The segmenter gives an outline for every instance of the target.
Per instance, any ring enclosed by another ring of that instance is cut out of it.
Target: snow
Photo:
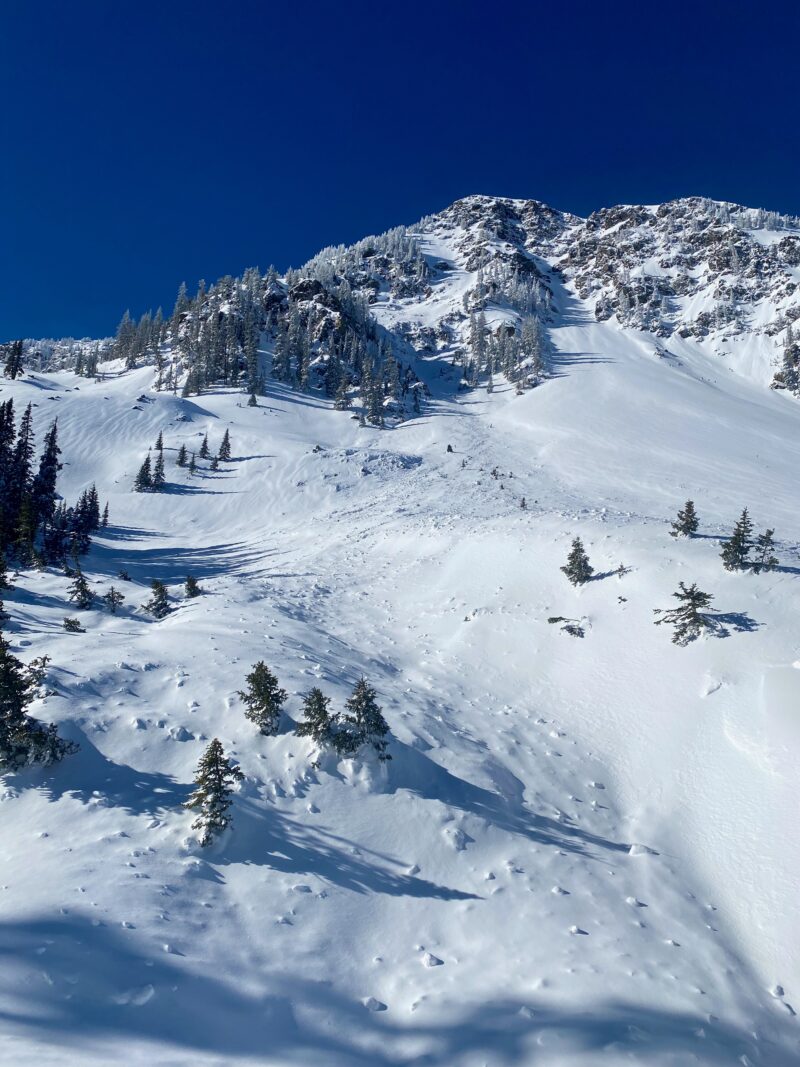
[[[59,486],[69,499],[94,480],[113,522],[86,559],[86,575],[101,593],[113,582],[127,596],[120,613],[82,612],[85,636],[62,632],[67,579],[54,572],[26,572],[7,599],[12,646],[25,659],[48,653],[53,696],[34,709],[81,743],[81,752],[57,767],[0,779],[0,1012],[0,1062],[22,1067],[52,1063],[209,1064],[470,1067],[486,1064],[586,1065],[797,1064],[800,963],[796,910],[800,881],[796,804],[800,678],[796,621],[800,405],[725,367],[698,342],[670,338],[671,360],[653,358],[652,338],[599,322],[567,288],[557,293],[555,377],[519,398],[503,383],[492,392],[457,393],[458,374],[442,356],[420,363],[434,397],[424,414],[387,433],[361,426],[323,401],[272,385],[257,409],[226,390],[187,400],[150,392],[152,370],[118,373],[97,385],[64,372],[2,384],[3,395],[33,402],[38,437],[57,413],[65,462]],[[301,693],[319,684],[339,709],[362,672],[375,686],[393,734],[390,764],[322,757],[286,725],[278,738],[262,738],[245,718],[236,691],[257,659],[266,660],[290,695],[286,710],[296,717]],[[183,810],[199,755],[214,735],[244,770],[228,835],[200,849]],[[677,648],[652,611],[667,607],[680,579],[712,592],[730,634]],[[723,571],[718,542],[746,504],[759,530],[775,526],[782,569],[757,576]],[[430,300],[378,306],[384,321],[436,323],[472,283],[444,236],[425,253],[454,261]],[[178,446],[218,442],[229,427],[234,459],[193,479],[173,463]],[[164,431],[170,492],[136,496],[129,487],[158,430]],[[559,571],[574,535],[582,538],[599,578],[575,590]],[[688,496],[696,501],[703,537],[675,542],[665,525]],[[153,577],[167,581],[176,611],[157,623],[139,611]],[[577,640],[546,621],[553,614],[581,620],[586,636]],[[206,595],[186,602],[180,591],[187,572],[197,575]]]

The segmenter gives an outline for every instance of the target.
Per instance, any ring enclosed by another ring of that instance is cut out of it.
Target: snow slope
[[[8,599],[12,645],[25,658],[48,653],[55,696],[36,708],[82,744],[80,753],[50,770],[0,780],[0,1062],[11,1064],[226,1064],[425,1067],[738,1064],[783,1067],[799,1063],[800,952],[796,910],[800,881],[796,801],[800,677],[796,619],[800,406],[726,372],[692,339],[671,338],[669,359],[657,358],[651,337],[598,322],[572,289],[557,289],[554,378],[519,398],[510,388],[460,394],[445,352],[421,365],[435,398],[424,414],[387,433],[362,426],[325,402],[273,385],[257,409],[231,391],[184,399],[149,392],[152,369],[115,374],[97,385],[64,372],[1,385],[19,406],[33,399],[38,433],[57,413],[66,460],[59,487],[70,498],[92,480],[109,499],[113,527],[97,539],[84,569],[100,593],[113,581],[128,597],[121,613],[83,612],[86,635],[64,634],[66,578],[26,572]],[[391,762],[315,760],[314,746],[286,731],[273,740],[257,735],[235,695],[252,663],[263,658],[276,671],[296,716],[301,694],[318,683],[339,708],[361,672],[376,686],[393,734]],[[245,771],[230,833],[210,850],[197,847],[182,809],[199,756],[214,735]],[[712,592],[729,634],[678,649],[653,621],[653,607],[667,607],[680,579]],[[759,529],[776,526],[782,568],[772,575],[728,574],[720,566],[718,541],[746,504]],[[173,465],[178,446],[218,441],[228,426],[235,459],[193,479]],[[171,492],[141,496],[129,492],[136,469],[163,429]],[[575,591],[558,571],[576,534],[583,538],[599,579]],[[689,495],[697,502],[703,537],[678,544],[664,522]],[[138,609],[156,576],[169,583],[177,611],[155,623]],[[438,288],[433,322],[464,290],[466,274],[459,267]],[[546,621],[555,614],[581,620],[586,637],[574,639]],[[377,310],[401,321],[423,321],[421,303]],[[189,571],[199,577],[207,595],[185,603],[180,586]],[[429,254],[458,258],[446,243]]]

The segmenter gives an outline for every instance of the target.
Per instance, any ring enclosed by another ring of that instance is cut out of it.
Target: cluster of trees
[[[0,351],[4,352],[4,367],[3,372],[5,377],[14,380],[23,373],[23,352],[24,344],[22,340],[17,340],[0,347]]]
[[[341,715],[330,713],[330,699],[316,686],[303,697],[303,718],[296,726],[296,736],[309,737],[322,748],[328,747],[342,757],[353,757],[365,746],[371,746],[383,762],[392,758],[386,751],[389,728],[377,703],[375,689],[362,677],[357,681]],[[185,806],[198,812],[191,829],[200,831],[200,844],[205,847],[230,824],[231,795],[236,782],[243,778],[241,770],[226,756],[219,740],[214,737],[200,760],[195,779],[195,788]],[[245,717],[256,725],[264,736],[274,736],[278,731],[286,692],[263,661],[258,661],[246,678],[246,689],[238,693],[245,706]]]
[[[386,751],[389,728],[377,703],[375,689],[362,677],[356,684],[342,714],[331,713],[329,709],[331,701],[319,688],[312,688],[303,700],[303,719],[296,727],[297,736],[309,736],[322,747],[329,747],[342,756],[353,756],[365,745],[372,746],[382,761],[391,758]],[[278,731],[284,703],[287,698],[286,691],[281,688],[276,677],[263,661],[258,661],[246,677],[246,689],[238,693],[246,707],[245,717],[256,725],[264,736],[274,736]]]
[[[720,553],[725,569],[730,571],[751,569],[756,574],[772,571],[780,564],[775,552],[774,530],[768,529],[754,539],[752,523],[746,507],[736,523],[730,537],[724,542]],[[689,587],[679,581],[679,589],[673,595],[679,602],[678,608],[654,610],[657,615],[656,625],[667,623],[673,626],[673,642],[683,646],[697,637],[704,631],[713,627],[713,619],[703,612],[710,606],[713,596],[700,590],[695,582]],[[572,585],[578,586],[590,581],[595,574],[580,538],[574,538],[566,565],[560,568]],[[687,500],[670,525],[670,536],[694,538],[700,525],[693,500]],[[617,572],[621,576],[627,572],[621,564]],[[550,622],[564,621],[559,617],[553,617]]]
[[[160,431],[154,446],[155,457],[154,461],[149,450],[134,480],[133,486],[134,492],[162,492],[167,485],[165,470],[163,435]],[[216,454],[212,454],[208,440],[208,434],[205,434],[197,456],[204,461],[210,459],[210,469],[217,470],[219,462],[226,462],[232,459],[230,436],[228,429],[226,429]],[[196,473],[197,459],[194,452],[189,453],[183,442],[177,451],[176,466],[189,469],[190,474]]]
[[[58,473],[61,469],[57,422],[53,423],[46,433],[38,463],[34,462],[35,444],[31,403],[26,407],[17,427],[12,399],[0,403],[0,554],[14,558],[20,566],[63,564],[68,557],[75,559],[89,549],[92,532],[108,524],[108,504],[101,513],[97,491],[94,484],[83,492],[72,508],[59,498],[56,488]]]
[[[47,724],[31,716],[28,709],[37,696],[45,675],[48,661],[47,657],[36,658],[27,666],[12,654],[8,642],[0,631],[0,773],[13,772],[35,765],[49,765],[76,751],[78,747],[75,743],[59,737],[54,723]]]
[[[93,607],[98,597],[79,568],[78,569],[72,572],[72,580],[69,587],[68,598],[79,610],[87,610]],[[142,610],[159,620],[163,619],[173,610],[170,604],[167,586],[160,580],[154,578],[151,582],[151,594],[149,599],[141,605]],[[109,589],[100,599],[112,614],[116,614],[117,610],[127,598],[112,584]],[[187,575],[184,590],[186,599],[193,599],[203,594],[204,590],[200,586],[195,576]],[[78,633],[85,632],[78,619],[69,617],[64,617],[64,628],[67,632]],[[125,581],[131,580],[126,572],[122,571],[119,576]]]
[[[795,338],[793,327],[789,325],[787,329],[784,347],[780,366],[773,377],[772,388],[779,389],[785,389],[796,395],[800,395],[800,343]]]

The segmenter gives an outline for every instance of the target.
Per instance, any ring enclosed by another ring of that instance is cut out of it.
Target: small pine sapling
[[[560,569],[574,586],[584,584],[590,580],[594,572],[580,538],[575,538],[572,543],[571,551],[568,556],[567,564]]]
[[[218,453],[218,459],[223,462],[231,460],[231,446],[229,432],[226,428]]]
[[[692,537],[696,534],[699,524],[693,501],[687,499],[683,508],[678,511],[676,519],[671,523],[670,536],[675,537]]]
[[[143,610],[154,616],[158,620],[162,619],[171,612],[168,600],[168,595],[166,587],[164,583],[157,579],[151,581],[151,587],[152,593],[151,597],[146,603],[142,605]]]
[[[339,755],[354,756],[363,745],[371,745],[375,750],[380,761],[390,760],[391,756],[386,751],[388,744],[386,737],[389,732],[389,728],[377,703],[375,690],[363,676],[357,682],[350,697],[345,703],[346,713],[341,720],[334,735],[334,745]]]
[[[75,617],[64,617],[63,622],[63,628],[66,632],[73,633],[85,633],[85,628],[81,626],[80,621]]]
[[[746,507],[736,524],[729,540],[724,544],[720,555],[725,569],[731,571],[744,569],[750,563],[749,556],[753,527]]]
[[[214,737],[199,762],[195,778],[195,789],[183,806],[198,811],[191,829],[200,831],[200,846],[206,847],[230,825],[231,819],[229,812],[234,784],[244,778],[242,771],[228,759],[219,740]]]
[[[79,609],[84,610],[90,608],[94,600],[94,594],[88,584],[87,580],[79,569],[75,574],[70,586],[70,590],[68,594],[68,599],[73,602]]]
[[[753,572],[758,574],[762,571],[768,572],[773,571],[779,566],[779,560],[775,553],[774,530],[768,529],[757,537],[755,543],[755,557],[752,563]]]
[[[701,611],[709,606],[713,596],[699,590],[694,582],[688,589],[681,580],[678,591],[672,595],[681,603],[679,607],[672,609],[654,609],[656,614],[662,616],[654,621],[657,626],[665,623],[674,627],[672,642],[684,646],[695,639],[705,630],[711,628],[711,619]]]
[[[204,590],[200,586],[196,578],[192,575],[187,575],[185,582],[185,594],[188,600],[189,599],[195,598],[203,594]]]
[[[247,690],[237,692],[246,706],[245,717],[256,725],[263,736],[272,736],[277,733],[283,704],[287,697],[286,691],[280,687],[277,679],[263,661],[259,661],[253,667],[250,673],[246,676]]]
[[[188,455],[186,447],[184,443],[182,443],[178,451],[176,461],[177,466],[182,467],[182,468],[187,466],[188,459]]]
[[[112,585],[109,590],[104,596],[103,599],[112,614],[116,614],[117,608],[124,602],[125,597]]]
[[[198,455],[202,459],[206,459],[210,454],[209,446],[208,441],[208,434],[206,433],[201,444]]]
[[[296,735],[302,737],[307,736],[319,745],[323,746],[332,742],[334,721],[328,709],[331,702],[330,698],[324,695],[318,687],[314,687],[303,697],[303,720],[296,725]]]

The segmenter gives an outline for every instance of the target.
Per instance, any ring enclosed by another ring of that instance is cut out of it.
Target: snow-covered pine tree
[[[190,476],[196,472],[196,461],[194,452],[192,452],[190,456],[189,464],[188,468]]]
[[[206,433],[201,444],[198,454],[200,459],[205,459],[209,457],[210,453],[208,441],[208,434]]]
[[[324,695],[318,687],[314,687],[303,697],[303,720],[297,724],[296,731],[297,736],[307,736],[321,746],[328,744],[332,741],[334,720],[328,709],[331,702],[330,698]]]
[[[152,479],[150,453],[146,458],[140,468],[135,479],[133,488],[135,492],[144,492],[149,491],[152,487]]]
[[[157,439],[154,446],[155,451],[163,451],[164,446],[163,441],[163,432],[160,430]]]
[[[572,543],[571,550],[568,556],[567,564],[560,569],[574,586],[586,583],[590,580],[594,572],[580,538],[575,538]]]
[[[182,442],[178,451],[176,462],[179,467],[184,467],[187,465],[188,457],[186,446]]]
[[[165,476],[164,455],[162,450],[158,450],[155,463],[153,467],[151,479],[151,486],[152,490],[157,492],[163,489],[166,481]]]
[[[768,529],[757,537],[755,543],[755,557],[752,563],[753,571],[757,574],[762,571],[771,572],[779,565],[779,560],[775,554],[774,530]]]
[[[250,673],[246,676],[247,691],[238,691],[238,695],[246,706],[245,717],[256,725],[264,736],[272,736],[277,733],[283,704],[287,697],[286,691],[280,687],[277,679],[263,661],[259,661],[253,667]]]
[[[82,627],[78,618],[76,617],[63,617],[63,629],[69,633],[86,633],[85,628]]]
[[[672,609],[654,609],[655,613],[662,616],[654,621],[656,625],[665,623],[674,627],[672,642],[683,646],[699,636],[701,632],[711,626],[711,621],[701,610],[709,606],[713,596],[699,590],[694,582],[688,589],[681,580],[678,591],[672,595],[681,603],[679,607]]]
[[[71,583],[68,595],[68,599],[76,604],[78,608],[84,610],[90,608],[94,600],[94,594],[89,586],[87,580],[79,569],[75,574]]]
[[[31,717],[26,710],[35,698],[43,678],[46,660],[33,661],[28,667],[11,653],[9,644],[0,632],[0,773],[17,771],[34,764],[49,765],[78,750],[76,743],[59,738],[54,724],[46,724]]]
[[[229,432],[226,428],[218,453],[218,459],[223,462],[231,460],[231,446]]]
[[[162,619],[171,612],[168,600],[168,594],[165,584],[159,580],[155,579],[151,583],[152,596],[146,603],[142,605],[143,610],[154,616],[158,620]]]
[[[221,742],[214,737],[199,762],[195,778],[195,789],[183,806],[198,811],[192,829],[201,831],[200,844],[203,848],[210,844],[216,836],[226,829],[231,821],[229,811],[234,784],[244,778],[242,771],[226,758]]]
[[[339,754],[345,756],[354,756],[363,745],[371,745],[377,753],[379,760],[384,761],[392,758],[386,751],[389,728],[376,701],[376,692],[363,676],[355,684],[352,694],[345,704],[346,713],[337,725],[333,738],[334,746]]]
[[[699,524],[693,501],[687,500],[683,508],[678,511],[676,519],[671,523],[670,534],[673,537],[692,537],[697,531]]]
[[[735,525],[731,538],[724,544],[720,555],[725,569],[731,571],[744,569],[748,565],[753,527],[746,507]]]
[[[125,597],[112,585],[107,593],[103,597],[104,602],[105,602],[112,614],[116,614],[117,608],[124,602]]]
[[[188,600],[202,595],[204,591],[200,586],[196,578],[192,575],[187,575],[185,582],[185,594]]]

